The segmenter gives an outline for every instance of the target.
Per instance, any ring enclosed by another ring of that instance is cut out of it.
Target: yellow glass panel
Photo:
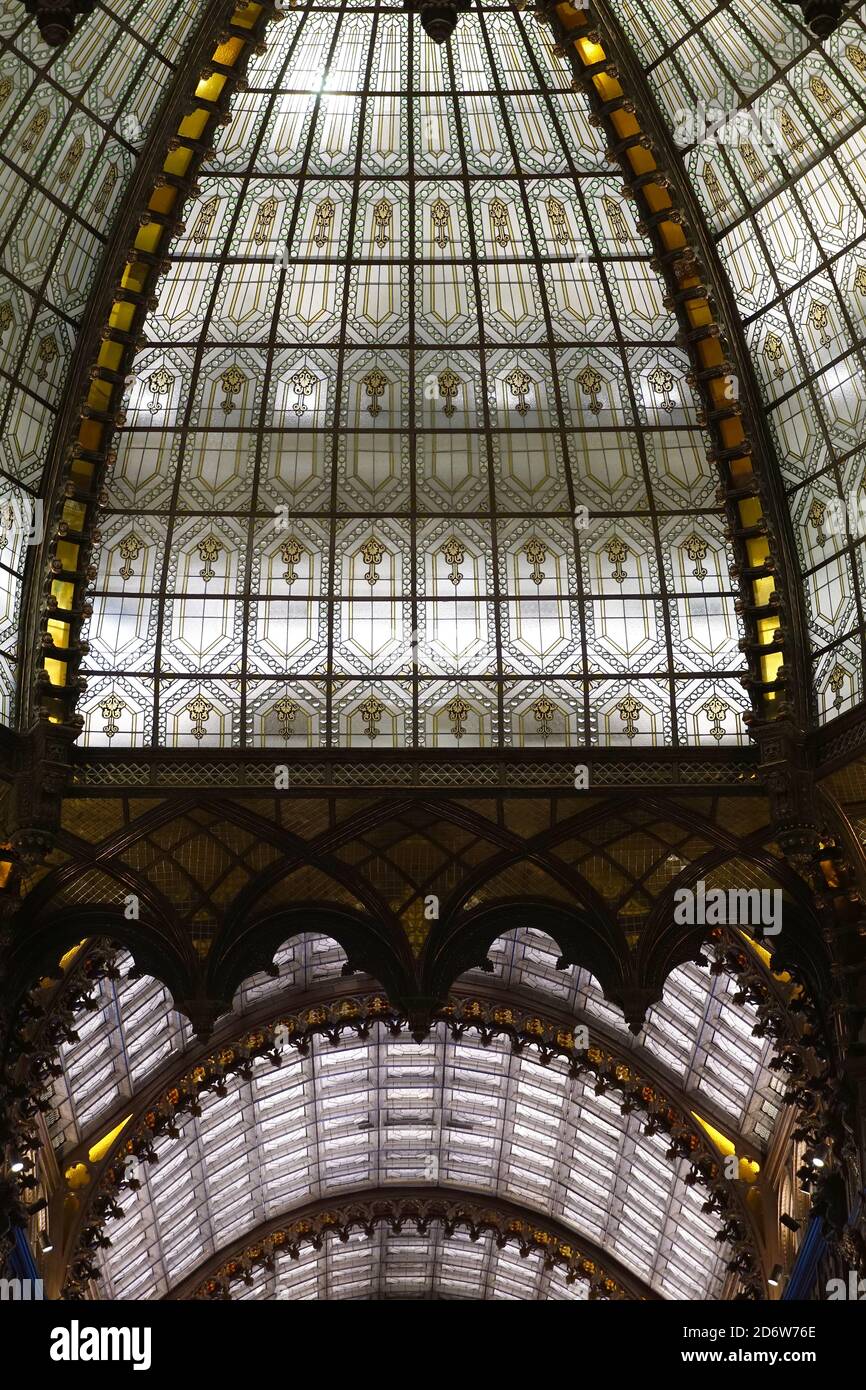
[[[130,1121],[132,1117],[130,1113],[113,1129],[107,1133],[88,1150],[88,1159],[93,1163],[100,1161],[110,1149],[114,1142]]]
[[[216,101],[222,91],[225,84],[225,76],[221,74],[215,74],[211,77],[200,81],[195,90],[195,96],[203,100]]]
[[[55,658],[45,659],[44,668],[49,677],[51,684],[55,686],[65,686],[67,673],[67,664]]]

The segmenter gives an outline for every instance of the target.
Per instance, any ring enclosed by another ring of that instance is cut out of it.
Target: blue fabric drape
[[[800,1247],[790,1276],[782,1296],[782,1301],[808,1299],[813,1291],[820,1261],[826,1249],[826,1242],[822,1233],[822,1219],[813,1217]]]

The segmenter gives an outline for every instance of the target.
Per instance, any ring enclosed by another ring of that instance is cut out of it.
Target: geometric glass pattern
[[[231,1295],[239,1300],[380,1300],[384,1299],[469,1300],[580,1301],[587,1298],[588,1285],[580,1279],[568,1285],[564,1271],[557,1266],[547,1267],[541,1254],[533,1251],[525,1257],[513,1244],[498,1248],[492,1233],[486,1232],[473,1242],[467,1232],[459,1230],[448,1236],[436,1220],[424,1234],[408,1226],[398,1234],[382,1225],[370,1237],[354,1231],[345,1244],[337,1237],[327,1236],[321,1252],[304,1245],[297,1259],[278,1253],[273,1271],[254,1270],[250,1285]]]
[[[204,0],[178,6],[170,0],[113,0],[110,7],[100,3],[63,48],[49,48],[19,4],[6,0],[0,9],[0,278],[0,722],[12,723],[21,583],[29,544],[38,540],[41,516],[36,501],[78,330],[91,293],[96,286],[100,257],[140,150],[175,72],[186,42],[204,10]]]
[[[227,1077],[223,1094],[201,1093],[201,1116],[177,1116],[178,1138],[156,1140],[159,1163],[136,1163],[140,1189],[123,1193],[123,1216],[107,1224],[112,1249],[100,1256],[102,1295],[114,1298],[157,1298],[191,1275],[203,1261],[258,1225],[323,1197],[337,1202],[362,1191],[429,1184],[500,1197],[555,1218],[608,1251],[666,1298],[718,1297],[724,1277],[724,1249],[715,1241],[715,1219],[700,1211],[707,1193],[687,1183],[688,1162],[668,1156],[669,1138],[644,1133],[645,1115],[622,1113],[621,1096],[597,1093],[592,1074],[571,1078],[560,1059],[542,1066],[531,1049],[517,1055],[504,1037],[483,1045],[472,1031],[457,1040],[439,1023],[422,1043],[375,1028],[369,1037],[346,1036],[338,1045],[315,1037],[305,1055],[284,1048],[280,1067],[259,1059],[248,1078]],[[499,939],[489,950],[495,973],[483,981],[544,1011],[545,997],[587,1027],[612,1030],[620,1047],[687,1095],[689,1108],[719,1116],[716,1122],[733,1139],[742,1134],[761,1152],[768,1147],[781,1104],[771,1042],[752,1036],[758,1017],[751,1003],[734,1003],[735,983],[690,963],[675,969],[637,1040],[588,972],[573,967],[556,972],[556,947],[543,933],[525,929]],[[96,1009],[78,1025],[79,1040],[62,1048],[63,1075],[56,1083],[48,1123],[52,1144],[93,1143],[130,1111],[130,1097],[153,1085],[159,1067],[176,1063],[190,1043],[190,1032],[161,983],[124,975],[99,985]],[[272,999],[275,1014],[313,985],[339,981],[346,954],[328,937],[308,934],[286,943],[275,955],[280,977],[253,976],[239,989],[233,1007],[240,1016]],[[316,1296],[322,1280],[283,1281],[263,1280],[255,1297]],[[386,1246],[395,1265],[428,1259],[414,1234],[406,1232],[405,1261],[384,1233],[374,1237],[377,1270]],[[357,1255],[319,1269],[322,1277],[353,1267],[359,1280],[371,1276],[371,1247],[358,1244]],[[477,1266],[483,1246],[445,1260]],[[557,1294],[537,1290],[521,1297],[570,1296],[556,1280]],[[302,1266],[313,1279],[313,1252],[303,1251]],[[121,955],[115,964],[125,973],[132,959]],[[503,1288],[512,1261],[503,1255]]]
[[[509,8],[486,6],[463,16],[450,43],[437,47],[400,8],[318,4],[293,8],[273,27],[203,171],[137,357],[108,494],[90,629],[84,739],[91,744],[175,747],[484,747],[637,744],[716,746],[743,740],[743,660],[715,476],[673,316],[630,205],[548,30]]]
[[[639,57],[680,150],[731,286],[765,407],[777,465],[787,494],[798,563],[802,574],[817,719],[824,723],[862,702],[866,603],[866,368],[863,349],[866,320],[866,31],[857,5],[823,44],[804,28],[798,7],[723,0],[704,21],[704,7],[677,1],[612,0],[612,5]]]

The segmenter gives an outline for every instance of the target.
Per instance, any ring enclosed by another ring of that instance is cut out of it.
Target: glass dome
[[[146,324],[108,495],[87,657],[88,695],[80,703],[89,744],[205,748],[710,744],[742,741],[743,671],[726,540],[686,353],[631,205],[548,32],[509,8],[489,6],[464,14],[449,45],[432,44],[415,16],[395,9],[315,4],[288,11],[236,99]]]

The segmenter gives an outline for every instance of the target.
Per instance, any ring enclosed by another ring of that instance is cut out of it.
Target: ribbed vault
[[[312,1299],[515,1299],[539,1301],[605,1297],[653,1299],[659,1297],[618,1262],[559,1223],[538,1220],[530,1211],[514,1203],[478,1201],[477,1194],[419,1188],[402,1192],[381,1190],[335,1207],[328,1203],[314,1203],[284,1221],[271,1222],[210,1262],[171,1293],[173,1298]]]
[[[177,1005],[203,1030],[228,1009],[240,981],[268,964],[281,941],[315,926],[340,941],[354,968],[365,969],[409,1009],[435,1005],[463,971],[483,960],[491,943],[506,931],[533,923],[554,937],[565,960],[587,968],[637,1029],[673,968],[696,955],[705,932],[674,922],[674,896],[684,885],[778,891],[783,895],[784,929],[774,945],[788,963],[803,968],[817,998],[826,990],[826,968],[816,944],[815,919],[803,884],[782,861],[762,798],[700,795],[661,800],[633,793],[604,797],[359,797],[351,799],[279,796],[228,799],[201,795],[69,799],[54,861],[36,874],[21,910],[21,926],[10,953],[9,969],[21,989],[83,936],[111,934],[132,950],[141,967],[167,981]],[[126,916],[129,894],[137,905],[137,918]]]
[[[234,1003],[240,1015],[219,1031],[210,1050],[192,1050],[162,988],[146,979],[105,986],[99,1008],[80,1029],[80,1042],[63,1053],[64,1077],[51,1130],[72,1172],[82,1164],[109,1185],[107,1205],[92,1186],[79,1190],[80,1220],[88,1229],[96,1211],[115,1212],[119,1155],[134,1153],[141,1189],[120,1195],[124,1215],[107,1223],[113,1248],[101,1259],[105,1293],[143,1298],[195,1280],[192,1271],[233,1243],[257,1244],[249,1229],[266,1221],[273,1230],[304,1200],[342,1206],[378,1188],[434,1183],[516,1202],[562,1222],[667,1297],[693,1297],[722,1288],[714,1211],[739,1224],[738,1250],[748,1248],[752,1223],[746,1185],[724,1182],[718,1142],[730,1143],[742,1163],[759,1166],[779,1115],[779,1088],[768,1068],[772,1047],[748,1036],[758,1026],[753,1007],[738,1000],[728,977],[691,966],[676,972],[637,1043],[585,972],[556,971],[556,947],[539,933],[524,930],[491,951],[494,974],[466,978],[440,1015],[447,1020],[420,1043],[401,1033],[398,1017],[358,982],[331,1000],[343,954],[324,938],[287,946],[277,957],[281,977],[251,980]],[[589,1052],[574,1049],[574,1019],[588,1023]],[[123,1122],[108,1148],[96,1142]],[[714,1142],[695,1116],[725,1138]],[[275,1053],[288,1044],[281,1066],[274,1070]]]

